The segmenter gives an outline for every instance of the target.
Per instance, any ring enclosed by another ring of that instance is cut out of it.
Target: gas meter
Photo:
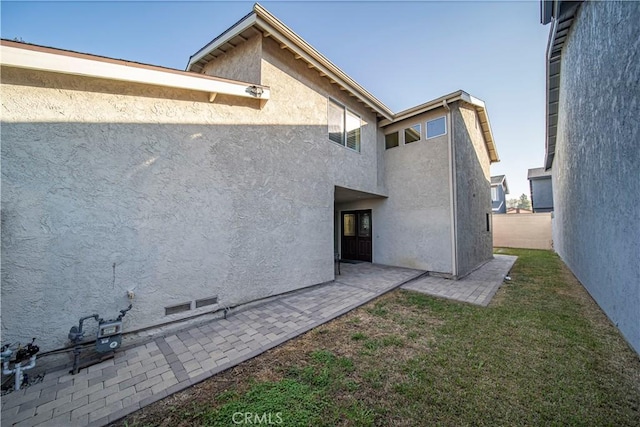
[[[102,321],[99,325],[97,336],[96,349],[97,352],[103,353],[112,351],[120,347],[122,339],[122,320],[110,320],[108,321]]]
[[[121,346],[122,339],[123,325],[122,319],[127,312],[133,307],[130,305],[125,309],[120,311],[120,315],[115,319],[105,320],[97,314],[95,314],[81,318],[78,326],[72,326],[68,335],[69,340],[74,344],[74,364],[71,373],[76,374],[79,370],[80,354],[82,347],[82,342],[84,338],[83,323],[85,320],[93,318],[98,322],[98,330],[96,340],[96,352],[101,353],[111,353]]]

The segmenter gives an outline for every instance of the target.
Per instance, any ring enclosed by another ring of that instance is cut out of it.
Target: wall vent
[[[201,299],[195,301],[195,308],[198,308],[210,305],[213,305],[218,303],[218,296],[214,296],[209,298]]]
[[[187,302],[187,303],[178,304],[173,306],[165,307],[165,315],[170,315],[179,313],[191,310],[191,302]]]

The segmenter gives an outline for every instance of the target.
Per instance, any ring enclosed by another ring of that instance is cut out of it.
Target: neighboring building
[[[2,40],[2,340],[13,342],[36,336],[44,351],[64,345],[70,327],[92,312],[109,317],[128,304],[127,291],[134,292],[133,308],[124,319],[126,331],[151,327],[333,280],[335,251],[344,258],[419,269],[452,278],[462,277],[492,257],[491,213],[489,165],[498,159],[484,103],[461,90],[395,114],[258,4],[251,13],[191,57],[186,72]]]
[[[640,195],[640,98],[640,2],[588,2],[542,1],[542,24],[551,23],[548,51],[546,169],[552,171],[554,207],[553,240],[556,251],[635,350],[640,354],[640,211],[637,205]]]
[[[528,169],[528,178],[530,186],[530,194],[533,213],[550,212],[554,211],[553,210],[552,176],[551,171],[546,171],[544,167],[541,168]]]
[[[507,212],[506,200],[506,196],[509,192],[507,183],[505,175],[501,175],[497,176],[491,176],[491,191],[492,209],[492,213],[503,214]]]

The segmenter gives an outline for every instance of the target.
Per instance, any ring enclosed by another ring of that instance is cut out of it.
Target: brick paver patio
[[[457,300],[483,306],[487,306],[504,280],[504,276],[507,275],[517,258],[516,256],[502,255],[495,254],[493,259],[488,262],[462,279],[457,281],[453,281],[438,277],[430,276],[426,276],[410,282],[403,285],[402,288],[444,298]]]
[[[132,347],[120,350],[114,358],[82,370],[76,375],[68,374],[68,368],[47,373],[42,382],[2,397],[2,426],[101,426],[125,416],[147,405],[204,380],[341,315],[401,285],[409,289],[438,286],[451,296],[462,295],[462,300],[489,301],[515,259],[509,263],[500,256],[496,256],[498,263],[491,262],[462,281],[457,282],[425,276],[423,271],[370,264],[342,264],[342,275],[336,276],[336,281],[287,294],[259,305],[232,312],[227,319],[215,320]],[[466,279],[474,291],[462,291]],[[448,292],[445,285],[458,291]]]

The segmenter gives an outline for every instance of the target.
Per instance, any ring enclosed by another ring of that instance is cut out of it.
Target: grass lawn
[[[197,425],[226,426],[247,423],[244,414],[248,413],[252,424],[293,426],[380,425],[414,426],[419,425],[587,425],[640,426],[640,360],[556,255],[549,251],[499,249],[499,253],[512,254],[519,257],[511,273],[512,280],[504,284],[487,308],[435,298],[410,291],[396,290],[352,312],[200,384],[141,410],[114,426],[186,426]]]

